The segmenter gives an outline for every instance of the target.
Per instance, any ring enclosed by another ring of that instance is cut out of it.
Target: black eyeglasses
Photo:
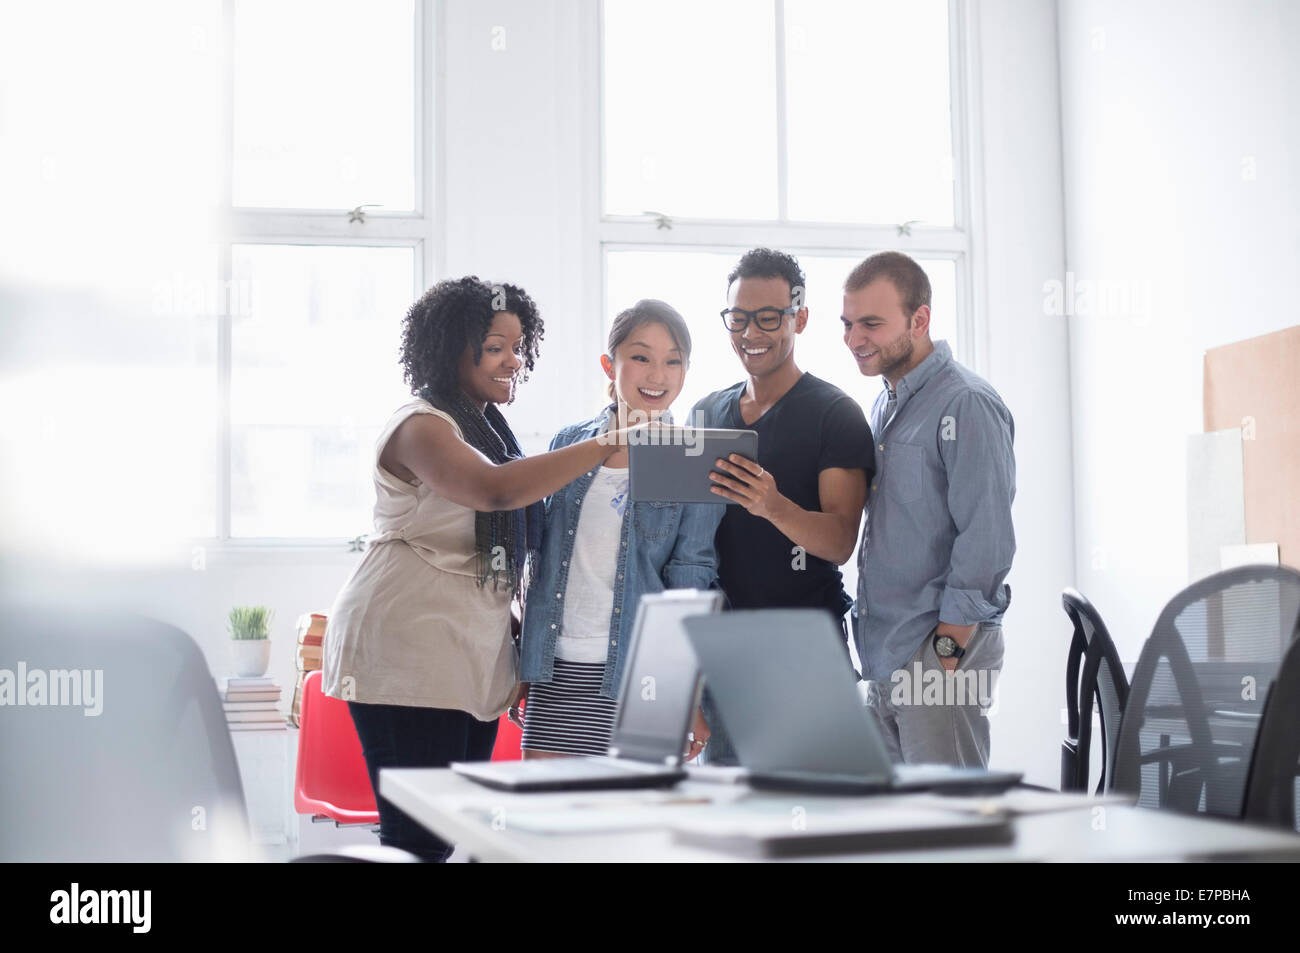
[[[795,306],[784,309],[772,307],[766,307],[751,311],[737,308],[727,309],[720,312],[725,327],[732,333],[743,332],[748,326],[751,320],[755,320],[760,330],[773,331],[779,329],[785,315],[795,313],[799,310]]]

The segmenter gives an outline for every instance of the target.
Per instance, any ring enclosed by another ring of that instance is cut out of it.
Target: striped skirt
[[[531,684],[524,711],[524,724],[521,748],[578,755],[605,755],[612,735],[617,702],[599,695],[606,663],[581,663],[555,658],[552,682]]]

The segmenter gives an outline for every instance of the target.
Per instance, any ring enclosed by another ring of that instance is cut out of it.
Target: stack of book
[[[327,620],[325,614],[311,613],[300,616],[297,625],[297,656],[296,663],[298,672],[289,720],[292,725],[299,726],[302,694],[306,673],[322,669],[322,649]]]
[[[301,616],[297,623],[298,670],[305,673],[322,668],[322,647],[327,619],[323,614],[312,613]]]
[[[278,703],[282,690],[271,676],[249,677],[239,677],[231,676],[217,681],[229,729],[233,731],[268,731],[286,729],[284,717],[279,710]]]

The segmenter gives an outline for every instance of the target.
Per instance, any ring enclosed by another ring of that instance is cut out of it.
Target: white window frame
[[[950,113],[953,156],[954,222],[952,226],[913,225],[906,235],[899,225],[822,223],[790,220],[787,215],[788,186],[784,38],[785,0],[770,0],[775,24],[778,216],[775,220],[672,219],[672,229],[660,229],[652,217],[605,215],[604,44],[604,0],[599,0],[584,24],[584,74],[597,77],[584,104],[585,157],[584,179],[589,185],[583,198],[588,272],[599,279],[587,291],[585,312],[593,318],[587,331],[597,340],[602,339],[610,304],[606,299],[606,260],[609,252],[682,250],[739,252],[758,246],[778,248],[796,255],[842,255],[859,258],[877,250],[896,249],[919,259],[946,259],[956,262],[957,330],[963,362],[987,377],[986,281],[982,268],[984,213],[981,184],[983,180],[979,133],[978,40],[971,0],[949,0]]]
[[[360,247],[404,247],[413,249],[415,259],[413,300],[426,285],[428,277],[441,273],[443,264],[440,180],[437,167],[442,157],[443,130],[435,118],[444,114],[440,101],[445,86],[437,69],[443,59],[437,46],[444,34],[442,4],[429,0],[414,0],[414,166],[415,174],[413,210],[400,212],[365,208],[364,222],[349,222],[349,210],[234,207],[232,203],[234,119],[233,90],[235,0],[224,0],[222,26],[223,71],[221,191],[225,212],[218,234],[218,275],[223,287],[231,287],[234,244],[329,245]],[[232,490],[232,448],[231,397],[233,316],[227,310],[218,317],[217,377],[218,401],[217,440],[216,537],[194,541],[209,550],[229,554],[353,553],[350,538],[232,537],[231,532]]]

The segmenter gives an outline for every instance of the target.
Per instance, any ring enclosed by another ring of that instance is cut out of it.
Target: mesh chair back
[[[1115,790],[1138,794],[1138,804],[1233,818],[1243,817],[1248,774],[1264,708],[1283,656],[1300,629],[1300,574],[1286,567],[1248,566],[1221,572],[1193,584],[1172,599],[1161,614],[1136,666],[1120,732],[1114,779]]]
[[[1072,640],[1067,665],[1067,738],[1063,741],[1061,787],[1062,791],[1082,791],[1088,788],[1092,742],[1092,713],[1095,699],[1101,723],[1101,767],[1097,791],[1109,789],[1113,779],[1114,753],[1117,747],[1121,716],[1127,701],[1128,685],[1116,648],[1104,622],[1091,602],[1075,589],[1069,588],[1062,591],[1062,605],[1073,626]]]
[[[1250,821],[1300,831],[1300,734],[1300,638],[1296,638],[1286,653],[1264,710],[1248,780],[1244,818]]]

